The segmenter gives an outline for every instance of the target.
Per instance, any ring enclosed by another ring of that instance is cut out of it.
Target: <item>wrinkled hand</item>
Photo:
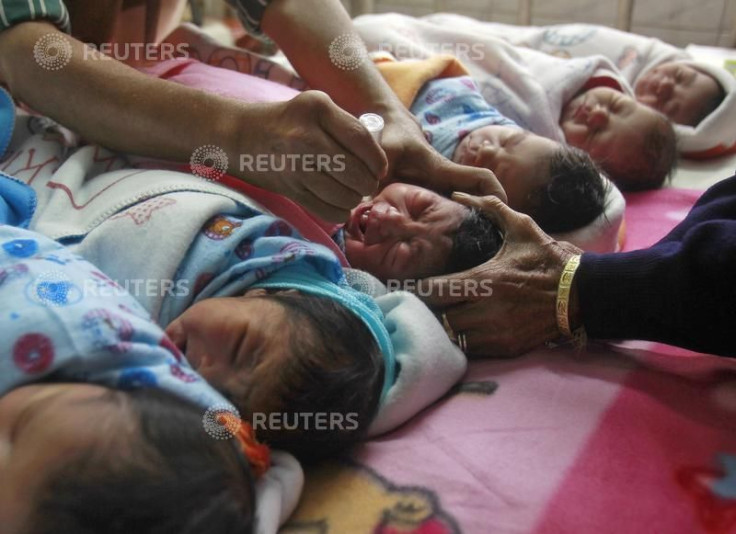
[[[385,151],[389,161],[389,171],[386,181],[381,185],[387,185],[393,182],[401,182],[412,183],[442,193],[457,191],[478,195],[495,195],[506,203],[507,199],[505,192],[495,176],[490,170],[471,167],[457,164],[440,155],[426,140],[418,123],[408,111],[401,111],[384,118],[385,124],[381,139],[381,145]]]
[[[519,355],[543,343],[559,337],[555,313],[557,286],[566,261],[574,254],[579,254],[580,250],[568,243],[557,242],[546,234],[527,216],[512,210],[495,197],[478,198],[465,195],[453,195],[453,199],[470,207],[478,208],[498,225],[504,236],[504,243],[496,256],[482,265],[461,273],[431,278],[421,282],[421,297],[430,307],[444,309],[449,324],[456,333],[465,333],[469,355],[507,357]]]
[[[238,137],[238,146],[230,149],[236,159],[230,166],[238,168],[232,173],[252,184],[286,196],[308,209],[326,221],[343,222],[348,218],[350,210],[358,204],[364,196],[373,194],[389,168],[386,156],[376,141],[357,119],[337,106],[326,94],[318,91],[307,91],[287,102],[264,104],[249,108],[245,130]]]

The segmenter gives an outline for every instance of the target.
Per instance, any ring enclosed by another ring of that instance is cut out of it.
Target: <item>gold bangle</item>
[[[563,335],[569,338],[578,337],[579,333],[578,334],[577,329],[575,334],[571,331],[569,319],[570,297],[572,284],[574,276],[580,264],[581,255],[575,255],[570,257],[565,266],[559,280],[556,303],[556,319],[558,328]]]

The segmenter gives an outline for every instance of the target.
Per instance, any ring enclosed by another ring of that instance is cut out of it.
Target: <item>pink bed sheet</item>
[[[630,342],[618,346],[594,344],[581,354],[567,348],[541,349],[514,361],[473,361],[460,389],[398,430],[364,445],[344,467],[351,475],[336,477],[333,507],[323,502],[319,513],[299,509],[289,532],[344,532],[372,534],[607,533],[727,534],[736,531],[736,361],[650,343]],[[629,196],[627,249],[650,245],[682,219],[700,192],[663,190]]]

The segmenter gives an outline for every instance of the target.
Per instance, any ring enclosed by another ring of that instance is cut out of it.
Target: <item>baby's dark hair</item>
[[[112,390],[101,401],[119,405],[135,414],[135,430],[128,440],[113,432],[105,444],[78,454],[62,467],[50,474],[24,534],[48,534],[62,532],[66,534],[171,534],[248,533],[254,530],[255,501],[254,482],[248,464],[233,440],[216,440],[205,432],[202,420],[205,410],[156,389],[142,389],[124,393]]]
[[[335,300],[306,294],[273,293],[268,296],[282,305],[292,328],[287,341],[290,352],[274,381],[279,386],[266,389],[264,398],[257,400],[258,384],[253,384],[248,397],[239,408],[249,415],[258,438],[274,448],[289,451],[303,462],[312,462],[333,456],[358,442],[365,434],[377,411],[384,378],[383,357],[373,336],[362,320]],[[272,414],[278,416],[274,423]]]
[[[717,109],[724,100],[726,95],[726,93],[723,87],[719,81],[709,74],[703,71],[703,74],[712,78],[716,81],[717,91],[714,95],[709,98],[703,100],[699,113],[696,119],[696,126]]]
[[[603,161],[599,162],[614,183],[621,189],[625,191],[639,191],[659,188],[671,174],[675,168],[677,156],[677,143],[675,131],[670,121],[662,113],[652,110],[657,115],[657,123],[645,133],[638,159],[624,162],[620,165],[613,165],[611,161]]]
[[[577,148],[563,144],[552,156],[549,161],[549,180],[546,185],[534,192],[531,201],[533,208],[529,214],[546,233],[567,232],[584,226],[604,212],[606,195],[608,191],[607,184],[601,176],[600,171],[587,153]]]
[[[565,232],[584,226],[603,213],[608,189],[596,165],[587,153],[574,147],[563,145],[550,158],[548,168],[550,178],[545,187],[538,189],[531,198],[531,202],[534,207],[529,214],[545,232]],[[496,255],[503,243],[503,236],[495,223],[476,209],[472,207],[454,234],[452,248],[445,272],[450,273],[463,271],[483,263]]]
[[[502,244],[503,238],[496,224],[476,208],[470,208],[467,215],[454,234],[452,247],[448,262],[445,268],[445,273],[452,273],[464,271],[480,264],[490,259],[496,255]]]

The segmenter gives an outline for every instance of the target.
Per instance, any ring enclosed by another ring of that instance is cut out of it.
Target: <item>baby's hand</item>
[[[235,150],[237,161],[235,174],[248,182],[268,190],[285,195],[327,221],[344,222],[362,197],[373,194],[387,171],[387,159],[381,148],[358,119],[341,109],[324,93],[317,91],[307,91],[287,102],[261,105],[249,108],[246,128],[240,136],[239,146]]]

